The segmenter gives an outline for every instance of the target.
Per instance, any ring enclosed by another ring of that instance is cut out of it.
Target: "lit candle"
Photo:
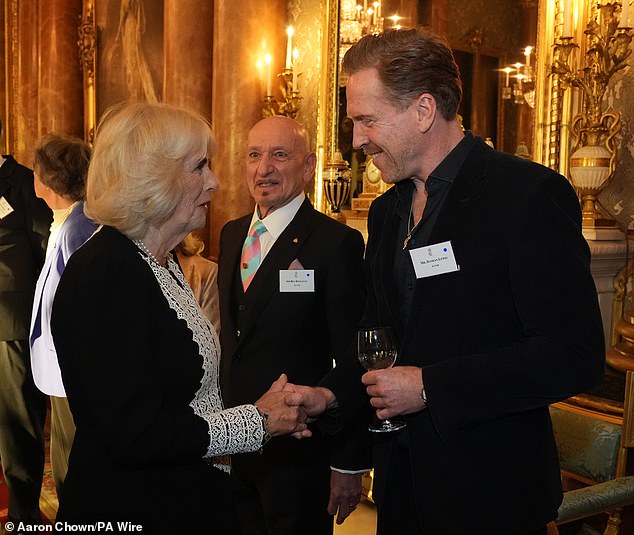
[[[574,15],[573,12],[573,0],[564,0],[563,23],[563,37],[572,37],[572,24]]]
[[[296,47],[293,51],[292,75],[292,91],[295,92],[297,91],[297,70],[296,66],[298,55],[298,50]]]
[[[256,67],[258,72],[258,76],[259,84],[258,92],[261,91],[263,82],[264,81],[263,70],[263,59],[259,58],[256,63]]]
[[[622,6],[620,22],[620,27],[624,28],[628,28],[630,27],[629,22],[629,0],[622,0]]]
[[[531,46],[527,46],[526,48],[525,46],[524,56],[525,54],[525,63],[526,67],[530,67],[530,60],[532,49],[532,47]]]
[[[510,67],[506,67],[502,70],[504,71],[506,75],[505,80],[505,87],[507,87],[509,86],[510,78],[510,73],[511,73],[513,69]]]
[[[294,34],[294,29],[291,25],[287,29],[287,40],[286,63],[286,68],[287,70],[291,68],[292,58],[292,38]]]
[[[266,54],[265,58],[265,62],[267,67],[266,79],[267,89],[266,96],[270,96],[272,95],[272,91],[271,87],[272,83],[271,78],[271,63],[272,59],[270,54]]]
[[[381,5],[379,1],[375,1],[373,4],[375,11],[377,19],[377,23],[381,24],[380,23],[380,19],[381,13],[380,11]]]

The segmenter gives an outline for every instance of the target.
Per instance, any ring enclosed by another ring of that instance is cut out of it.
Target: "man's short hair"
[[[436,100],[438,108],[445,119],[450,120],[455,118],[462,96],[462,86],[459,70],[449,46],[440,36],[427,31],[415,29],[391,29],[379,34],[369,34],[365,36],[348,50],[343,59],[343,72],[349,75],[364,69],[375,68],[381,81],[386,89],[390,100],[399,107],[407,107],[413,99],[424,93],[430,93]]]

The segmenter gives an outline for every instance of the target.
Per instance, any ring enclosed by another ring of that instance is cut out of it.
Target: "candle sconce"
[[[297,80],[299,74],[294,74],[292,70],[287,68],[281,73],[277,75],[280,80],[280,90],[283,97],[279,100],[272,95],[266,95],[262,107],[262,117],[266,117],[278,115],[295,118],[299,110],[299,105],[302,98],[297,88]]]
[[[627,60],[631,53],[632,28],[627,27],[627,14],[619,1],[596,5],[596,18],[589,21],[584,32],[588,39],[585,66],[579,70],[574,67],[573,51],[579,47],[571,36],[565,35],[555,39],[552,73],[558,76],[564,87],[574,87],[581,90],[583,97],[582,110],[572,120],[571,131],[574,142],[569,168],[572,182],[581,197],[584,230],[600,227],[615,227],[617,223],[599,210],[597,197],[613,175],[616,167],[617,136],[621,128],[620,114],[610,108],[604,109],[603,99],[610,79],[628,65]],[[571,15],[564,13],[565,18]]]
[[[506,77],[505,83],[502,87],[502,100],[513,100],[513,104],[521,104],[525,103],[533,109],[535,105],[535,72],[533,67],[529,61],[535,47],[530,46],[526,46],[524,52],[526,60],[525,63],[516,63],[505,67],[502,71]],[[512,85],[510,82],[511,75],[513,79]]]

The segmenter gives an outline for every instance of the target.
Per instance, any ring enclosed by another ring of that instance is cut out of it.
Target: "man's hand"
[[[422,384],[422,375],[421,368],[410,366],[398,366],[390,368],[370,371],[362,375],[362,381],[368,394],[371,398],[370,403],[376,409],[376,414],[379,419],[388,419],[398,415],[414,413],[424,409],[425,405],[421,396]]]
[[[360,500],[362,487],[362,474],[352,474],[342,473],[335,470],[331,470],[330,495],[329,502],[327,510],[330,515],[337,515],[336,524],[342,524],[347,517],[353,512]]]
[[[309,421],[313,421],[325,411],[336,406],[336,399],[332,391],[323,387],[312,387],[287,383],[284,388],[284,392],[289,392],[286,399],[288,405],[301,405],[309,419]]]
[[[262,412],[268,414],[267,425],[267,430],[271,436],[294,433],[301,437],[312,436],[306,425],[306,414],[302,407],[297,403],[289,403],[287,399],[287,393],[283,390],[287,384],[287,376],[283,373],[271,386],[269,390],[259,399],[255,402],[255,406]]]
[[[307,416],[306,422],[310,423],[316,420],[317,417],[330,408],[336,406],[336,399],[333,393],[329,389],[321,387],[310,387],[288,383],[283,387],[286,394],[286,403],[290,406],[301,406]],[[291,435],[298,439],[305,438],[312,436],[310,429],[301,429]]]

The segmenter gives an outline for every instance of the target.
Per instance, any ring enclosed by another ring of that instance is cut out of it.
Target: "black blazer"
[[[452,185],[430,238],[430,245],[450,240],[460,271],[417,280],[408,324],[400,322],[394,288],[393,257],[404,236],[395,235],[399,220],[396,212],[398,184],[370,206],[366,267],[368,302],[363,323],[393,325],[400,339],[400,364],[422,367],[429,409],[407,417],[406,436],[412,452],[411,464],[421,525],[430,533],[531,533],[553,519],[562,497],[558,460],[547,405],[587,389],[599,382],[604,370],[604,341],[595,287],[591,276],[589,248],[581,233],[579,202],[568,181],[548,168],[492,150],[479,138]],[[386,492],[385,473],[390,470],[391,448],[389,443],[375,449],[375,498],[380,506]],[[359,403],[347,386],[354,378],[333,374],[325,383],[333,389],[342,405]]]
[[[63,379],[76,429],[57,519],[67,521],[139,521],[144,523],[144,533],[174,533],[174,518],[189,533],[233,533],[232,502],[228,476],[202,460],[210,441],[209,425],[189,407],[203,376],[203,362],[188,326],[169,305],[150,268],[131,241],[112,227],[103,227],[70,257],[57,289],[52,310],[52,331]]]
[[[16,162],[12,156],[4,155],[5,161],[0,167],[0,199],[4,199],[13,208],[13,212],[0,219],[0,340],[28,340],[34,293],[37,279],[45,258],[46,243],[52,218],[52,212],[43,201],[35,196],[32,171]]]
[[[356,360],[356,352],[350,352],[356,340],[356,333],[365,302],[365,287],[362,264],[364,244],[361,233],[317,212],[306,199],[294,218],[278,239],[263,261],[245,295],[239,279],[239,264],[242,246],[250,224],[251,214],[227,223],[221,232],[218,280],[221,316],[221,373],[223,397],[228,407],[258,399],[284,371],[291,381],[298,384],[315,385],[332,369],[333,361]],[[264,449],[264,455],[239,455],[234,457],[233,469],[239,474],[247,458],[251,457],[250,470],[256,465],[295,459],[298,467],[305,463],[331,463],[340,468],[366,468],[371,463],[367,455],[357,459],[358,452],[347,453],[339,447],[333,448],[331,460],[323,437],[317,436],[303,442],[290,437],[275,438]],[[279,271],[287,269],[296,258],[305,269],[314,269],[315,289],[313,293],[280,293]]]

